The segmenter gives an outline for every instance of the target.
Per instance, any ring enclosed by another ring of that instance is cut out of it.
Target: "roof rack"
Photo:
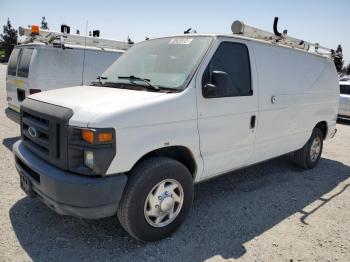
[[[64,28],[64,32],[57,32],[46,30],[42,30],[37,26],[33,26],[30,28],[19,27],[19,36],[27,36],[23,43],[37,42],[41,42],[48,45],[52,44],[53,46],[65,48],[66,45],[77,45],[81,46],[101,48],[102,50],[106,49],[123,50],[127,50],[133,45],[127,42],[100,38],[98,37],[87,36],[83,36],[78,34],[70,34],[69,32],[70,30],[68,26],[62,25],[62,28]]]
[[[278,44],[307,51],[310,51],[310,47],[314,47],[313,48],[314,53],[319,55],[326,56],[333,58],[335,54],[334,50],[321,46],[317,43],[312,43],[299,39],[287,36],[287,30],[284,30],[282,34],[277,30],[278,17],[275,17],[274,21],[273,28],[274,33],[262,30],[249,25],[244,24],[243,22],[238,20],[234,21],[231,27],[232,33],[241,35],[256,39],[263,40],[276,44]]]

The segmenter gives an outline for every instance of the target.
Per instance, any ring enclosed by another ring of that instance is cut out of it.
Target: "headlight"
[[[69,170],[76,173],[87,175],[102,175],[106,174],[108,168],[116,154],[116,137],[114,128],[91,128],[69,127],[68,150],[68,162]]]
[[[93,170],[94,164],[94,155],[92,151],[84,150],[84,165],[91,169],[92,170]]]

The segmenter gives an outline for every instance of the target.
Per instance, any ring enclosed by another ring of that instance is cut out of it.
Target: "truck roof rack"
[[[282,34],[277,30],[278,17],[275,17],[273,25],[273,33],[259,29],[249,25],[245,24],[241,21],[236,20],[232,24],[231,29],[233,34],[243,35],[244,36],[255,39],[264,40],[278,45],[282,45],[311,52],[310,47],[313,47],[313,53],[324,56],[327,56],[332,58],[336,55],[333,49],[331,49],[321,46],[317,43],[312,43],[299,39],[287,36],[287,30],[284,30]]]
[[[39,29],[39,26],[32,26],[29,28],[19,27],[19,36],[27,36],[23,43],[37,42],[41,42],[48,45],[52,44],[53,46],[57,46],[65,48],[65,45],[77,45],[81,46],[101,48],[101,50],[108,49],[121,50],[125,50],[129,49],[132,45],[126,41],[121,41],[99,38],[100,37],[84,36],[77,34],[70,34],[69,30],[66,29],[70,27],[63,25],[62,26],[65,30],[62,32],[57,32],[46,30]]]

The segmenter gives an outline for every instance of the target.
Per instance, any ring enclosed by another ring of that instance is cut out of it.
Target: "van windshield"
[[[146,85],[145,81],[135,81],[136,77],[148,80],[153,86],[170,89],[184,89],[186,83],[191,77],[210,45],[213,38],[205,36],[184,36],[182,37],[172,37],[145,41],[134,46],[124,54],[106,70],[101,78],[105,84],[112,83]]]

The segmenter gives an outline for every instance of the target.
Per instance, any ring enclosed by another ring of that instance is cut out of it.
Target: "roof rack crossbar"
[[[41,28],[37,34],[33,34],[31,28],[27,28],[19,27],[19,36],[26,36],[24,43],[37,42],[41,42],[48,45],[52,44],[53,45],[60,45],[63,49],[65,45],[78,45],[90,47],[94,47],[103,49],[126,50],[132,46],[126,41],[121,41],[99,38],[100,37],[84,36],[76,34],[72,34],[57,32],[46,30],[41,30]]]

